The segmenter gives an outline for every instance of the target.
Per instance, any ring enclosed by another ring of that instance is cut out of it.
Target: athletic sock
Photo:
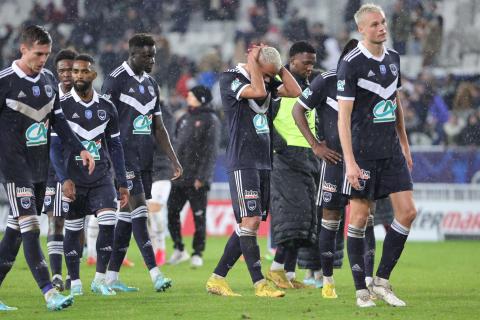
[[[296,268],[297,261],[298,255],[298,248],[294,245],[287,247],[286,253],[285,256],[285,261],[284,268],[286,273],[294,273]]]
[[[249,228],[240,227],[240,245],[242,253],[244,257],[253,283],[255,284],[259,281],[264,279],[261,269],[260,250],[258,244],[257,245],[256,231],[248,229]]]
[[[365,251],[364,255],[365,271],[366,277],[373,277],[373,273],[375,256],[376,244],[375,240],[374,227],[374,216],[369,214],[365,231]]]
[[[97,256],[96,246],[98,234],[99,234],[99,229],[98,220],[95,216],[90,216],[88,221],[87,232],[87,256],[96,258]]]
[[[132,228],[134,237],[136,241],[138,247],[143,257],[145,263],[149,271],[150,270],[155,267],[157,267],[155,259],[155,254],[153,250],[151,241],[148,234],[147,223],[147,218],[148,212],[146,206],[141,206],[132,211]]]
[[[328,220],[322,219],[321,225],[321,229],[319,237],[319,246],[321,258],[321,264],[324,276],[329,277],[333,276],[333,266],[335,250],[335,245],[336,233],[338,232],[340,221],[334,220]]]
[[[98,222],[99,232],[98,237],[96,243],[97,259],[96,266],[96,272],[103,274],[106,272],[107,268],[112,252],[112,248],[114,240],[114,231],[116,220],[116,216],[114,211],[104,211],[98,214]]]
[[[52,275],[62,275],[62,264],[63,248],[64,234],[55,234],[47,236],[47,249],[49,257],[51,271]]]
[[[3,238],[0,243],[0,285],[1,285],[6,276],[13,266],[21,245],[22,239],[19,226],[17,220],[10,216],[8,218],[7,227],[4,234]]]
[[[117,214],[118,220],[115,229],[114,233],[114,237],[113,250],[110,259],[108,267],[109,272],[112,271],[118,273],[120,269],[125,256],[128,249],[131,237],[132,231],[131,214],[128,212],[120,212]],[[108,273],[107,275],[107,281],[108,279]]]
[[[80,277],[80,252],[82,249],[80,242],[80,235],[83,231],[84,223],[84,218],[80,219],[70,220],[65,220],[65,230],[64,245],[65,261],[67,266],[68,272],[72,281],[73,286],[74,280],[78,280]]]
[[[218,263],[213,273],[221,277],[226,277],[229,271],[234,265],[241,255],[242,251],[240,245],[240,240],[238,235],[236,231],[234,231],[228,240],[225,246],[223,254]]]
[[[376,275],[381,278],[385,279],[389,279],[391,273],[402,253],[406,240],[407,240],[410,229],[402,225],[395,219],[394,220],[391,225],[391,227],[388,231],[384,240],[382,256]]]
[[[347,242],[347,251],[350,263],[353,278],[356,290],[366,289],[365,278],[365,269],[363,256],[364,254],[364,247],[365,228],[358,228],[350,224],[348,227]]]

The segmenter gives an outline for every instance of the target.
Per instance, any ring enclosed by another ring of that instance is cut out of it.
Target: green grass
[[[191,270],[188,264],[162,267],[163,272],[174,280],[173,288],[163,294],[154,292],[148,275],[135,244],[131,244],[129,256],[137,265],[133,268],[122,268],[122,279],[141,288],[139,293],[121,294],[114,297],[98,297],[89,292],[89,285],[95,271],[93,267],[82,266],[81,274],[86,295],[76,298],[74,306],[62,312],[48,312],[40,293],[21,254],[0,290],[0,298],[9,305],[18,306],[18,311],[0,314],[0,319],[142,319],[322,319],[477,319],[480,308],[480,242],[409,243],[392,277],[392,282],[397,294],[409,304],[407,308],[396,309],[379,302],[377,307],[365,310],[355,307],[353,283],[346,260],[343,269],[335,271],[338,300],[322,300],[320,290],[312,289],[297,291],[289,290],[283,299],[255,298],[245,263],[239,261],[228,277],[231,287],[243,296],[238,298],[227,298],[208,295],[205,291],[204,286],[223,250],[226,238],[208,238],[204,269]],[[263,271],[267,270],[269,263],[263,262]],[[261,249],[265,248],[265,240],[261,239]],[[303,271],[298,271],[299,275],[303,278]]]

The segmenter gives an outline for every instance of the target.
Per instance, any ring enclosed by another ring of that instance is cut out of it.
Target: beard
[[[76,91],[83,92],[87,91],[90,87],[91,86],[91,82],[81,81],[83,82],[74,82],[74,85],[73,85]]]

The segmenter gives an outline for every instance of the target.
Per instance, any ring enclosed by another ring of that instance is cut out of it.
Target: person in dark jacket
[[[168,209],[168,226],[174,245],[174,251],[169,260],[168,264],[177,264],[190,258],[184,247],[181,234],[180,211],[188,200],[193,212],[195,227],[193,242],[193,253],[191,259],[191,267],[199,267],[203,265],[202,254],[205,248],[207,194],[209,190],[216,158],[219,136],[220,123],[214,111],[209,106],[212,96],[210,90],[203,86],[196,86],[189,91],[187,99],[188,112],[177,121],[176,134],[176,152],[185,169],[183,175],[180,179],[173,181],[171,190],[167,205]]]

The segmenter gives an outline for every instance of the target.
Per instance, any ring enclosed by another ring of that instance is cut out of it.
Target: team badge
[[[89,120],[91,119],[93,115],[92,116],[92,111],[90,110],[85,110],[85,118]]]
[[[250,211],[254,211],[256,208],[256,201],[252,200],[250,200],[247,202],[247,206]]]
[[[379,66],[380,72],[383,76],[384,75],[386,74],[386,69],[385,65],[381,65]]]
[[[344,91],[345,89],[345,80],[338,80],[337,83],[337,91]]]
[[[129,191],[133,189],[133,182],[131,180],[127,180],[127,187]]]
[[[389,66],[391,71],[394,76],[398,76],[398,69],[396,65],[394,64],[390,64]]]
[[[153,86],[148,86],[148,90],[151,96],[155,96],[155,92]]]
[[[145,93],[145,89],[143,85],[139,85],[139,87],[138,88],[140,93],[143,94]]]
[[[66,213],[69,211],[69,203],[65,201],[62,201],[62,210],[65,214]]]
[[[46,85],[44,86],[46,95],[50,98],[53,96],[53,90],[51,86],[50,85]]]
[[[40,96],[40,87],[38,86],[33,86],[32,89],[33,95],[36,97]]]
[[[98,118],[103,121],[106,119],[106,111],[104,110],[98,110],[97,113]]]
[[[363,191],[365,189],[366,185],[366,180],[362,179],[357,180],[359,181],[359,184],[360,186],[358,190],[361,191]]]
[[[302,93],[302,96],[306,99],[308,99],[313,93],[310,88],[306,88]]]
[[[30,197],[22,197],[20,200],[20,201],[22,208],[27,209],[29,209],[31,206],[31,201]]]
[[[323,201],[327,203],[331,201],[332,197],[332,193],[328,192],[324,192],[326,193],[323,193]]]
[[[232,80],[231,86],[231,90],[235,92],[241,84],[240,80],[237,77],[233,82]]]
[[[49,206],[51,203],[51,196],[45,196],[44,200],[44,204],[45,206]]]

